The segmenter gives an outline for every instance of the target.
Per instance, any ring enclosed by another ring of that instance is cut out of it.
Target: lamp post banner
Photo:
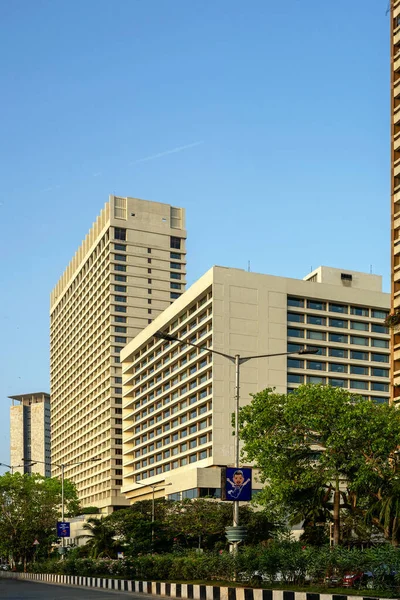
[[[66,537],[70,537],[70,523],[68,522],[57,522],[57,536],[62,538]]]
[[[223,494],[222,499],[228,501],[250,501],[252,496],[252,468],[231,468],[227,467],[225,473],[225,494]]]

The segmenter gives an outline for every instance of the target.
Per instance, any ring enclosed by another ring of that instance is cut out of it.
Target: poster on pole
[[[60,537],[70,537],[70,523],[68,522],[57,522],[57,536]]]
[[[228,467],[222,470],[222,475],[223,479],[222,484],[222,500],[231,501],[250,501],[252,496],[252,468],[232,468]]]

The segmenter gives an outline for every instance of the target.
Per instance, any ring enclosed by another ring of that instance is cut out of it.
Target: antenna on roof
[[[251,270],[250,260],[248,260],[248,272],[252,271]]]
[[[370,268],[370,273],[371,275],[373,271],[373,267],[371,263]]]

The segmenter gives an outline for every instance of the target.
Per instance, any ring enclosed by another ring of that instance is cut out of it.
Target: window
[[[302,360],[292,358],[288,358],[287,363],[288,368],[304,368],[304,361]]]
[[[327,318],[314,315],[307,315],[307,322],[308,324],[324,326],[326,325],[326,319]]]
[[[177,249],[181,250],[181,238],[173,236],[171,236],[170,239],[170,248]]]
[[[358,351],[351,351],[351,358],[355,360],[360,360],[367,361],[368,359],[368,352]]]
[[[371,399],[374,403],[379,404],[387,404],[388,402],[388,398],[382,397],[380,397],[372,396]]]
[[[303,349],[304,346],[299,344],[296,344],[290,343],[288,344],[287,345],[287,351],[290,352],[297,352]]]
[[[371,342],[372,342],[372,346],[376,347],[385,348],[389,348],[389,342],[388,340],[378,339],[372,339]]]
[[[292,297],[288,297],[287,300],[287,304],[288,306],[304,308],[304,300],[299,298]]]
[[[200,452],[199,453],[199,460],[202,460],[207,458],[207,452],[208,451],[204,450]]]
[[[344,328],[348,328],[348,321],[339,319],[330,318],[329,320],[329,324],[331,327]]]
[[[332,312],[346,314],[348,313],[348,307],[345,305],[330,303],[329,306],[329,310]]]
[[[287,382],[290,383],[303,383],[304,379],[304,376],[299,374],[288,373],[287,376]]]
[[[123,326],[116,326],[115,328],[115,332],[118,333],[126,333],[127,328]]]
[[[195,438],[196,439],[192,439],[189,443],[190,450],[191,449],[192,449],[196,447],[197,445],[197,439]]]
[[[351,344],[357,345],[361,345],[368,346],[369,344],[369,338],[363,337],[354,336],[350,336],[350,340]]]
[[[117,312],[127,312],[127,310],[126,306],[118,305],[114,305],[114,310]]]
[[[371,360],[375,362],[378,362],[389,363],[389,355],[374,353],[372,353],[371,356]]]
[[[389,377],[389,373],[388,369],[378,368],[376,367],[372,367],[371,372],[372,376],[383,377]]]
[[[127,338],[122,336],[115,336],[115,342],[120,343],[126,343]]]
[[[116,322],[126,323],[126,317],[122,316],[115,316],[114,318]]]
[[[308,300],[307,303],[308,308],[315,310],[326,310],[326,303],[324,302],[315,301],[311,300]]]
[[[171,292],[170,294],[170,298],[172,299],[176,299],[180,297],[181,294],[180,294],[176,292]]]
[[[350,323],[350,328],[354,330],[365,331],[369,331],[369,324],[364,322],[352,321]]]
[[[348,354],[348,351],[344,349],[338,348],[330,348],[329,351],[329,356],[333,357],[342,358],[347,358]]]
[[[115,254],[114,255],[114,260],[125,262],[127,257],[125,256],[127,255]]]
[[[350,313],[353,315],[359,316],[363,316],[368,317],[369,315],[369,308],[351,306],[350,309]]]
[[[313,384],[324,384],[326,383],[326,379],[325,377],[313,376],[308,376],[307,379],[308,383]]]
[[[368,367],[363,366],[359,365],[350,365],[350,373],[360,375],[368,375]]]
[[[117,394],[122,394],[122,388],[120,387],[115,387],[114,389],[114,393]]]
[[[126,229],[117,227],[115,227],[114,230],[114,239],[120,240],[122,241],[126,241]]]
[[[118,264],[114,264],[114,269],[118,271],[122,271],[125,272],[126,270],[126,265]]]
[[[122,384],[122,377],[115,377],[114,380],[114,382],[118,384]]]
[[[116,275],[118,274],[114,275],[114,277],[115,281],[126,282],[127,280],[126,276],[124,275]]]
[[[307,331],[307,339],[318,340],[326,340],[326,333],[321,331]]]
[[[371,385],[371,390],[375,391],[388,392],[389,390],[389,386],[387,383],[379,382],[372,382]]]
[[[304,330],[300,329],[290,328],[288,328],[287,333],[288,337],[299,337],[304,338]]]
[[[343,373],[347,373],[347,365],[343,364],[335,363],[330,363],[329,368],[330,371],[332,372]]]
[[[182,255],[179,253],[174,252],[170,252],[170,258],[172,259],[176,259],[180,260],[182,259]]]
[[[170,267],[171,269],[175,269],[180,270],[182,265],[179,263],[174,262],[170,262]]]
[[[127,298],[126,296],[125,296],[115,295],[114,298],[115,301],[120,302],[125,302],[126,304]]]
[[[334,387],[347,387],[347,381],[343,379],[331,378],[329,380],[329,385],[333,386]]]
[[[115,243],[114,245],[114,249],[120,251],[126,251],[126,245],[124,244]]]
[[[371,328],[372,332],[384,334],[388,334],[388,328],[383,325],[372,323]]]
[[[339,334],[329,333],[329,341],[337,343],[348,343],[348,336],[344,334]]]
[[[359,389],[368,390],[368,382],[364,381],[356,380],[350,380],[350,388],[355,389]]]
[[[181,288],[181,284],[172,282],[170,284],[170,288],[172,289],[176,289],[180,290]]]
[[[377,319],[381,319],[383,320],[387,317],[388,313],[387,311],[377,310],[372,309],[372,317]]]
[[[307,367],[308,369],[324,371],[326,370],[326,363],[321,362],[317,361],[308,361],[307,363]]]
[[[304,315],[299,313],[287,313],[287,320],[291,322],[298,322],[303,323],[304,321]]]

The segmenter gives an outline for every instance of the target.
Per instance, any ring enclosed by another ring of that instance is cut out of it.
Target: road
[[[160,597],[137,593],[107,590],[95,590],[91,588],[72,586],[67,586],[38,583],[26,581],[3,579],[0,578],[0,598],[3,600],[115,600],[118,598],[129,598],[132,600],[160,600]]]

